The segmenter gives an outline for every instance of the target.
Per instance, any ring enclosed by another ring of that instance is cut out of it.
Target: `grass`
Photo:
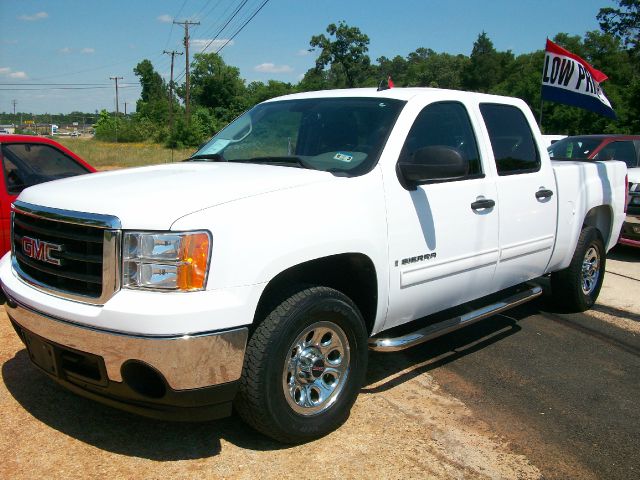
[[[98,141],[93,139],[53,137],[54,139],[78,155],[98,170],[109,170],[139,166],[159,164],[181,161],[191,155],[196,149],[179,149],[171,150],[159,144],[147,143],[114,143]]]

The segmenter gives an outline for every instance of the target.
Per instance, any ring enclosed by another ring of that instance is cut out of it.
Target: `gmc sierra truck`
[[[331,432],[345,421],[365,378],[368,350],[395,351],[410,347],[532,299],[542,293],[535,279],[550,274],[553,293],[567,310],[583,311],[594,303],[602,285],[606,253],[616,242],[624,217],[626,165],[620,162],[551,162],[530,109],[519,99],[447,90],[414,88],[341,90],[296,94],[262,102],[227,126],[185,162],[95,174],[26,188],[12,205],[12,250],[0,262],[0,278],[6,297],[6,310],[33,363],[69,390],[107,404],[151,417],[190,420],[209,419],[229,415],[233,407],[253,428],[282,442],[304,442]]]

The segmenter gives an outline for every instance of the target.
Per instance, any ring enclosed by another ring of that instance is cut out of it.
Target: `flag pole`
[[[539,128],[542,133],[542,127],[543,109],[543,105],[544,101],[543,96],[543,82],[541,82],[541,86],[540,91],[541,98],[539,116]],[[544,58],[543,60],[543,77],[544,75]],[[545,57],[546,55],[546,42],[545,44]],[[547,39],[548,41],[548,36]]]

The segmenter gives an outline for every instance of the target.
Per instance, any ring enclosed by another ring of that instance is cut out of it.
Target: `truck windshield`
[[[570,159],[586,159],[591,158],[592,154],[596,147],[600,144],[602,140],[597,138],[581,137],[567,137],[552,144],[548,149],[550,157],[555,160]]]
[[[275,164],[275,165],[307,168],[352,176],[361,175],[371,170],[377,162],[388,135],[405,101],[390,99],[360,98],[316,98],[311,99],[274,101],[258,105],[241,116],[218,133],[189,159],[195,161],[202,160]]]

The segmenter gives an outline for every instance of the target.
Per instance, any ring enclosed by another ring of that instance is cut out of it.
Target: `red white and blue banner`
[[[608,117],[616,119],[616,115],[604,93],[600,85],[608,78],[604,73],[594,68],[586,61],[547,39],[542,81],[542,99],[549,100],[570,105],[589,110]]]

